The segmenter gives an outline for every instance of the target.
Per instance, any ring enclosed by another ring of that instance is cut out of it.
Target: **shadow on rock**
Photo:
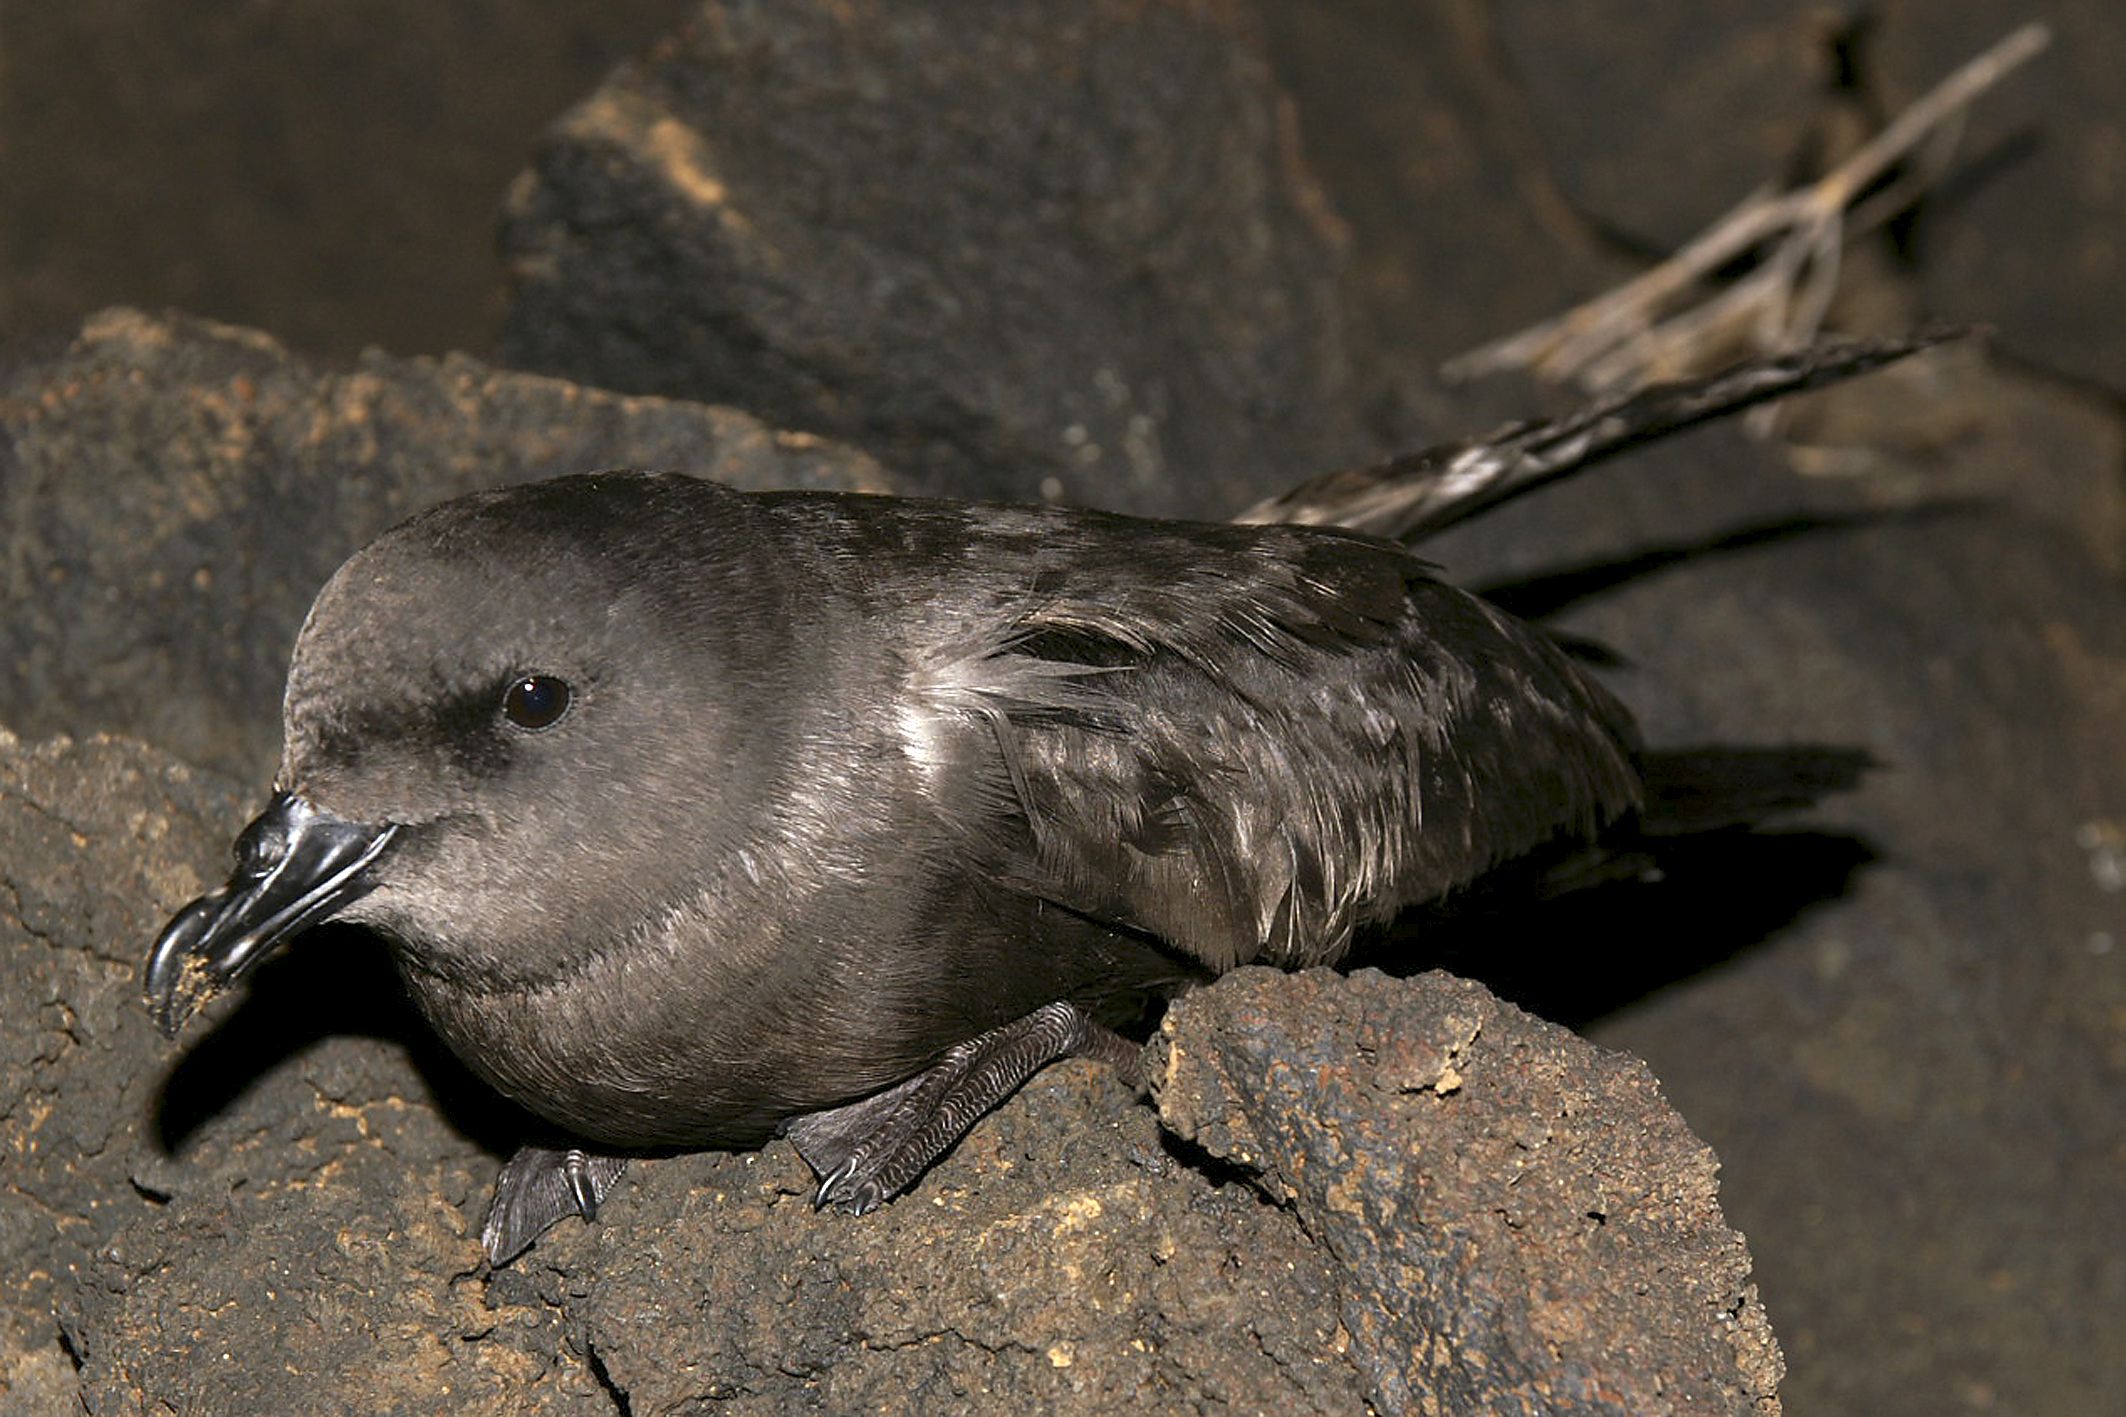
[[[179,1153],[202,1127],[232,1108],[267,1075],[330,1038],[347,1035],[376,1038],[401,1047],[445,1120],[467,1139],[496,1154],[506,1154],[538,1128],[530,1116],[488,1087],[439,1042],[411,1003],[381,940],[359,927],[326,925],[314,931],[289,953],[267,963],[239,994],[240,1002],[195,1042],[181,1046],[161,1085],[155,1108],[155,1142],[168,1155]]]
[[[1560,613],[1574,605],[1661,572],[1723,555],[1745,552],[1818,534],[1885,524],[1923,522],[1945,517],[1977,515],[1988,510],[1988,503],[1976,498],[1936,500],[1916,507],[1782,517],[1754,522],[1702,538],[1644,548],[1627,555],[1605,557],[1587,564],[1522,576],[1480,587],[1476,593],[1522,619],[1537,620]]]
[[[1877,855],[1858,837],[1825,831],[1760,831],[1728,829],[1662,842],[1650,854],[1654,879],[1615,881],[1557,898],[1517,901],[1503,891],[1457,913],[1408,918],[1366,949],[1364,962],[1401,976],[1435,967],[1473,978],[1527,1011],[1578,1031],[1664,989],[1715,970],[1768,942],[1805,913],[1844,896],[1857,876]]]

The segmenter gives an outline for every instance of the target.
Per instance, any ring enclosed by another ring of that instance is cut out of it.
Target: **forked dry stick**
[[[1830,172],[1808,186],[1780,194],[1761,188],[1666,261],[1590,302],[1450,360],[1442,372],[1457,380],[1509,369],[1528,369],[1546,380],[1604,392],[1688,374],[1740,346],[1760,355],[1782,353],[1805,345],[1817,334],[1837,288],[1843,245],[1907,208],[1956,145],[1967,110],[1978,97],[2045,48],[2051,36],[2045,24],[2023,26],[1953,73]],[[1703,289],[1715,272],[1756,250],[1763,256],[1733,281],[1679,309],[1686,296]],[[1877,183],[1908,158],[1916,159],[1904,174],[1878,190]]]

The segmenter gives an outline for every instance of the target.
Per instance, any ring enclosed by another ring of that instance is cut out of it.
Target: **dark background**
[[[2099,1411],[2126,1389],[2126,1239],[2119,1196],[2126,1173],[2126,857],[2121,770],[2126,666],[2076,626],[2110,620],[2126,543],[2120,509],[2126,422],[2126,26],[2112,5],[2048,6],[2060,42],[1980,108],[1959,165],[1916,217],[1854,251],[1841,321],[1859,329],[1942,315],[1996,324],[1994,353],[1810,413],[1791,465],[1835,476],[1850,446],[1877,448],[1857,478],[1879,509],[1979,492],[2005,540],[1889,553],[1862,539],[1820,544],[1790,564],[1818,599],[1851,589],[1855,623],[1914,615],[1909,661],[1854,709],[1928,764],[1971,767],[1957,792],[1894,787],[1862,824],[1885,868],[1798,847],[1733,863],[1746,874],[1671,905],[1670,935],[1703,921],[1726,961],[1699,973],[1634,967],[1631,910],[1560,916],[1552,982],[1522,995],[1653,1064],[1674,1102],[1724,1158],[1728,1216],[1747,1233],[1791,1371],[1785,1391],[1793,1412]],[[108,305],[168,306],[262,330],[329,362],[377,345],[397,354],[493,353],[507,298],[494,244],[498,212],[545,126],[692,9],[680,3],[335,3],[0,3],[0,338],[18,355]],[[1437,385],[1436,362],[1624,277],[1762,182],[1806,172],[2034,11],[1988,0],[1892,0],[1864,10],[1800,4],[1327,3],[1261,7],[1262,38],[1297,107],[1304,156],[1348,232],[1343,312],[1370,438],[1381,447],[1486,421],[1502,405]],[[1781,617],[1739,589],[1738,635],[1686,646],[1690,677],[1641,679],[1628,693],[1658,734],[1668,701],[1682,722],[1750,721],[1770,697],[1792,695],[1796,718],[1841,689],[1755,668]],[[1576,516],[1570,501],[1447,550],[1502,577],[1556,568]],[[1826,896],[1861,891],[1866,914],[1797,908],[1765,879],[1787,871]],[[2051,666],[2041,697],[2008,656],[1959,651],[1966,626]],[[1723,910],[1741,914],[1762,940],[1710,926]],[[1717,535],[1740,519],[1713,516],[1672,536]],[[2070,591],[2019,594],[2052,576]]]
[[[502,308],[493,237],[501,196],[545,124],[686,13],[680,0],[616,0],[610,4],[327,2],[143,4],[115,0],[56,7],[10,0],[0,18],[0,331],[68,331],[85,313],[116,303],[170,307],[267,330],[303,352],[348,356],[371,344],[402,353],[488,349]]]

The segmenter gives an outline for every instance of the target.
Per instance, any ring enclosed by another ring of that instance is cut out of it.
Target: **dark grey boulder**
[[[1337,223],[1299,160],[1293,118],[1234,5],[900,0],[861,9],[801,0],[775,5],[702,4],[685,27],[561,118],[509,198],[503,241],[513,289],[500,347],[505,361],[599,386],[737,404],[780,426],[826,432],[954,495],[1049,496],[1164,514],[1221,515],[1357,450],[1337,301]]]

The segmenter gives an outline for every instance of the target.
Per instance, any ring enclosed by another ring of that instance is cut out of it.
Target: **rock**
[[[2092,563],[2117,575],[2126,572],[2126,441],[2126,424],[2099,401],[2072,397],[2053,384],[1993,355],[1986,341],[1974,340],[1797,403],[1788,409],[1791,466],[1834,501],[1857,493],[1868,506],[1883,511],[1959,507],[1966,518],[1992,512],[2066,535]]]
[[[489,1174],[489,1160],[448,1108],[469,1083],[427,1044],[417,1072],[401,1040],[331,1036],[341,1028],[409,1037],[419,1028],[370,940],[320,932],[253,1006],[183,1057],[171,1051],[140,1002],[139,951],[174,903],[199,890],[250,790],[180,765],[158,751],[115,736],[29,744],[0,732],[0,991],[13,1003],[0,1020],[0,1272],[12,1277],[0,1328],[0,1410],[131,1413],[158,1399],[175,1411],[582,1411],[601,1389],[555,1342],[551,1312],[489,1307],[477,1288],[455,1282],[474,1246],[465,1217]]]
[[[1296,977],[1248,968],[1173,1005],[1155,1042],[1150,1076],[1164,1125],[1249,1175],[1334,1259],[1339,1317],[1374,1410],[1550,1414],[1587,1413],[1776,1412],[1783,1360],[1750,1276],[1748,1250],[1719,1213],[1714,1154],[1683,1125],[1644,1066],[1502,1004],[1479,985],[1438,973],[1398,982],[1376,972],[1311,971]]]
[[[1044,495],[1134,510],[1216,516],[1356,451],[1337,307],[1336,225],[1300,164],[1289,112],[1230,3],[1108,1],[1061,7],[1025,0],[847,6],[802,0],[773,6],[704,3],[687,26],[560,119],[510,198],[503,240],[514,290],[500,348],[507,362],[604,387],[733,403],[779,426],[811,429],[860,445],[935,490],[1028,499]]]
[[[28,743],[0,731],[0,989],[12,1003],[0,1020],[0,1272],[11,1277],[0,1329],[0,1407],[11,1412],[133,1412],[156,1400],[178,1411],[580,1411],[600,1394],[593,1373],[558,1347],[549,1311],[490,1306],[460,1278],[477,1249],[464,1208],[478,1203],[492,1164],[453,1107],[470,1082],[426,1042],[372,942],[350,932],[321,931],[282,969],[260,974],[261,996],[182,1056],[157,1035],[139,995],[138,960],[172,904],[206,887],[200,870],[219,858],[250,790],[186,768],[146,745],[114,737]]]
[[[115,310],[93,318],[62,354],[0,373],[0,521],[10,528],[11,613],[0,620],[0,650],[14,670],[0,681],[0,719],[26,734],[121,732],[148,738],[183,759],[264,784],[279,753],[278,709],[289,649],[313,593],[351,551],[421,507],[476,488],[610,466],[674,467],[743,485],[889,489],[887,476],[864,456],[727,411],[585,390],[544,378],[499,372],[460,355],[432,362],[367,355],[346,373],[309,366],[263,334],[186,318]]]
[[[1955,165],[1928,199],[1911,234],[1910,253],[1931,309],[1940,316],[1997,325],[2003,344],[2035,363],[2103,386],[2115,400],[2126,387],[2126,168],[2126,95],[2116,77],[2126,66],[2126,13],[2106,0],[2061,0],[2040,10],[1985,0],[1885,0],[1871,51],[1883,106],[1894,112],[2030,18],[2043,18],[2054,33],[2054,45],[1975,107]]]
[[[479,1265],[477,1224],[497,1160],[525,1125],[429,1041],[371,939],[326,929],[269,967],[179,1054],[153,1034],[132,962],[169,904],[187,895],[242,792],[120,738],[28,744],[0,737],[0,830],[14,903],[0,918],[0,967],[11,998],[37,1000],[0,1034],[9,1108],[0,1117],[11,1202],[0,1227],[0,1263],[19,1278],[0,1331],[0,1377],[12,1395],[78,1391],[84,1409],[574,1412],[606,1402],[661,1412],[716,1402],[738,1411],[1191,1408],[1327,1412],[1425,1410],[1428,1399],[1505,1411],[1772,1411],[1778,1357],[1745,1282],[1749,1260],[1713,1204],[1711,1158],[1660,1100],[1645,1069],[1519,1014],[1461,980],[1245,973],[1183,1003],[1159,1036],[1159,1115],[1087,1062],[1053,1068],[989,1117],[902,1200],[862,1220],[810,1208],[811,1175],[790,1147],[638,1162],[596,1226],[564,1225],[499,1274]],[[1674,1405],[1614,1404],[1597,1384],[1632,1397],[1660,1380]]]
[[[810,1173],[784,1143],[747,1157],[687,1157],[640,1166],[610,1224],[553,1234],[496,1287],[523,1285],[570,1309],[614,1384],[637,1410],[842,1411],[846,1412],[1208,1410],[1349,1413],[1364,1405],[1363,1377],[1344,1353],[1335,1304],[1336,1264],[1290,1217],[1245,1188],[1200,1173],[1168,1153],[1152,1117],[1102,1068],[1075,1062],[1047,1071],[980,1125],[905,1197],[863,1219],[812,1211]]]
[[[756,1157],[686,1158],[643,1168],[614,1222],[541,1244],[521,1281],[581,1314],[604,1369],[638,1409],[681,1410],[711,1401],[771,1412],[809,1403],[838,1411],[1183,1409],[1212,1405],[1262,1411],[1777,1411],[1778,1350],[1747,1280],[1748,1256],[1713,1202],[1713,1158],[1663,1103],[1644,1069],[1500,1005],[1480,988],[1442,976],[1407,982],[1253,970],[1189,997],[1171,1013],[1156,1044],[1160,1132],[1103,1071],[1079,1063],[1050,1070],[983,1123],[908,1196],[861,1222],[809,1210],[806,1172],[781,1145]],[[1449,1015],[1478,1030],[1436,1055],[1459,1075],[1388,1076],[1375,1054],[1416,1059]],[[1411,1154],[1443,1160],[1412,1175]],[[1434,1204],[1403,1204],[1421,1186]]]
[[[1410,5],[1400,0],[1331,0],[1312,4],[1257,3],[1277,76],[1294,98],[1305,156],[1350,232],[1343,316],[1371,432],[1383,450],[1395,451],[1471,432],[1460,397],[1437,389],[1432,373],[1446,358],[1591,296],[1632,271],[1567,208],[1516,78],[1500,64],[1499,41],[1483,5]]]
[[[564,1342],[562,1312],[537,1302],[507,1302],[477,1280],[477,1213],[492,1164],[438,1113],[396,1051],[371,1040],[328,1040],[260,1082],[260,1095],[220,1122],[243,1121],[251,1133],[171,1164],[198,1173],[190,1188],[148,1217],[136,1218],[99,1252],[61,1308],[68,1350],[80,1360],[83,1406],[91,1413],[127,1413],[163,1405],[174,1411],[581,1413],[606,1406],[595,1365]]]
[[[2117,1385],[2120,1358],[2101,1317],[2126,1304],[2126,1274],[2095,1237],[2126,1233],[2115,1159],[2126,1150],[2119,876],[2107,863],[2126,799],[2126,597],[2098,559],[2092,512],[2114,496],[2080,399],[2018,379],[1961,372],[1941,419],[1984,429],[1994,457],[1982,470],[1958,453],[1933,463],[1946,491],[1989,489],[1986,499],[1912,504],[1931,463],[1901,397],[1881,397],[1876,435],[1864,432],[1865,391],[1839,415],[1847,435],[1869,447],[1887,429],[1915,455],[1900,471],[1805,477],[1731,428],[1690,436],[1497,513],[1428,547],[1458,578],[1500,587],[1503,600],[1615,647],[1628,663],[1610,677],[1657,745],[1823,743],[1867,750],[1880,764],[1861,785],[1788,828],[1709,846],[1659,883],[1486,924],[1459,963],[1520,1003],[1648,1060],[1680,1110],[1723,1158],[1726,1213],[1751,1239],[1762,1289],[1792,1366],[1783,1394],[1798,1408],[1914,1414],[1952,1410],[1983,1390],[2016,1410],[2100,1411]],[[1858,1338],[1886,1311],[1904,1314],[1895,1356]],[[2089,474],[2081,489],[2041,462],[2073,445]]]
[[[1734,0],[1652,9],[1617,0],[1562,6],[1535,0],[1504,0],[1496,19],[1505,64],[1517,83],[1558,184],[1578,208],[1647,249],[1665,252],[1681,245],[1760,186],[1787,180],[1837,76],[1833,44],[1841,16],[1818,0]]]
[[[138,1000],[136,942],[155,927],[160,902],[200,887],[197,864],[239,800],[230,785],[187,770],[139,744],[107,739],[26,744],[0,729],[0,993],[9,1001],[0,1018],[0,1273],[8,1276],[6,1309],[0,1313],[0,1405],[11,1411],[58,1411],[77,1404],[74,1367],[59,1344],[53,1309],[120,1225],[152,1203],[130,1184],[138,1140],[150,1134],[157,1078],[165,1071],[164,1054]]]

